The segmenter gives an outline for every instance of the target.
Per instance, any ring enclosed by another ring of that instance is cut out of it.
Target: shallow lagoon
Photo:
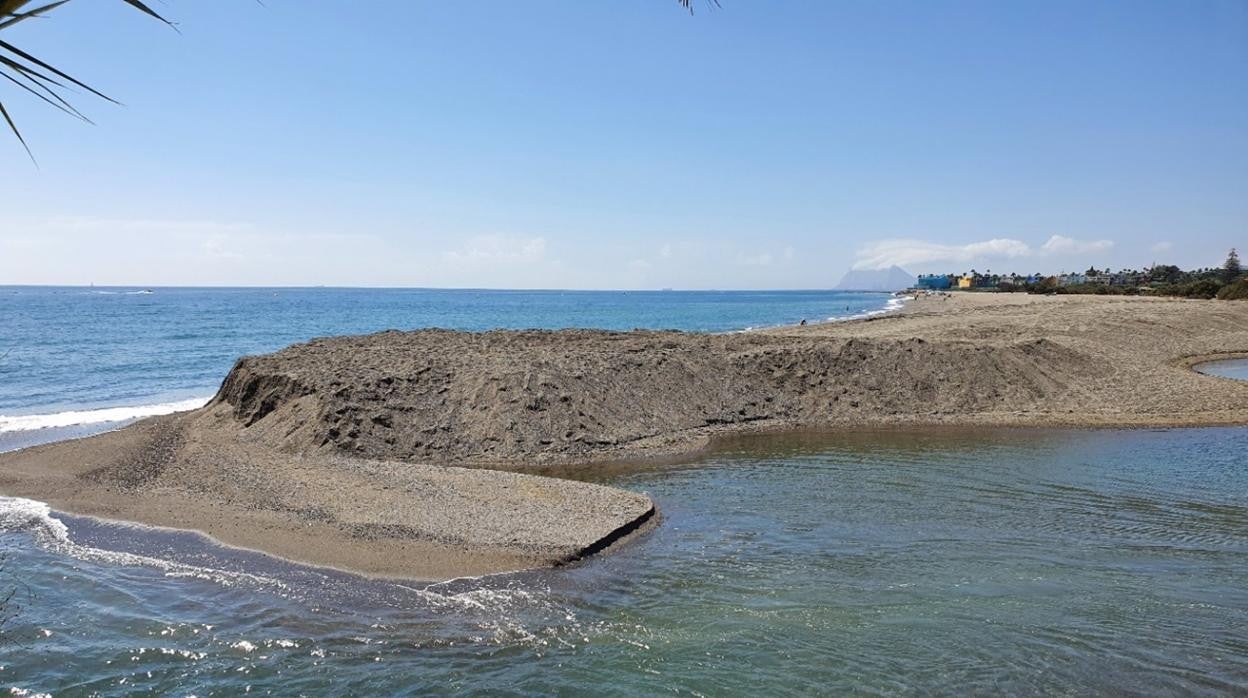
[[[651,493],[663,509],[663,525],[614,553],[573,568],[435,585],[392,584],[292,566],[207,545],[198,538],[69,519],[68,543],[45,517],[9,515],[4,584],[19,590],[0,656],[0,685],[64,694],[174,692],[199,695],[364,693],[382,695],[491,689],[505,693],[750,695],[823,692],[1228,693],[1248,687],[1248,461],[1248,428],[1182,430],[952,431],[768,437],[728,443],[695,463],[606,472],[602,481]],[[95,549],[128,549],[146,557],[117,560]]]
[[[1197,364],[1194,368],[1198,371],[1208,375],[1248,381],[1248,359],[1232,359],[1228,360],[1213,361]]]

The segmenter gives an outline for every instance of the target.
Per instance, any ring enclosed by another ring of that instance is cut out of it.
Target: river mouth
[[[262,561],[238,566],[233,553],[156,534],[134,552],[160,559],[169,545],[178,548],[179,566],[126,565],[34,544],[20,529],[0,536],[9,549],[3,582],[20,575],[19,612],[6,630],[22,642],[0,647],[0,684],[50,692],[70,686],[102,692],[266,692],[343,693],[512,689],[519,693],[591,693],[607,684],[626,694],[699,693],[710,695],[849,693],[1231,693],[1248,678],[1248,468],[1248,427],[1198,429],[897,431],[770,436],[722,443],[691,463],[610,474],[604,483],[648,493],[664,512],[664,525],[603,557],[567,568],[432,585],[397,584]],[[109,547],[117,538],[135,546],[132,532],[72,518],[69,537],[81,545]],[[202,569],[242,573],[215,577]]]
[[[1192,366],[1193,370],[1206,375],[1248,381],[1248,357],[1242,358],[1215,360],[1198,363]]]

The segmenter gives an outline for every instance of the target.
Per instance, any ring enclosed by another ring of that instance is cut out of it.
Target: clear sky
[[[74,103],[98,123],[84,126],[1,84],[3,96],[39,159],[36,169],[13,138],[0,138],[0,284],[342,285],[603,288],[816,288],[833,286],[847,269],[899,264],[913,273],[969,269],[1028,272],[1173,263],[1188,267],[1220,264],[1230,246],[1248,247],[1248,1],[965,1],[722,0],[722,9],[688,15],[671,0],[367,0],[170,0],[156,6],[179,23],[180,35],[114,0],[75,0],[49,17],[5,31],[5,38],[122,101],[123,108],[81,95]]]

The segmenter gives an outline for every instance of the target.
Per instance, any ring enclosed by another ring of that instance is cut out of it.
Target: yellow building
[[[974,278],[970,276],[963,276],[958,279],[958,288],[963,289],[972,288],[974,284]]]

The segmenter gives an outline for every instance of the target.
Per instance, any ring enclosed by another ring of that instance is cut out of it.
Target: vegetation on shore
[[[1235,283],[1226,285],[1219,290],[1216,297],[1221,300],[1248,300],[1248,278],[1242,278]]]
[[[1232,247],[1224,264],[1220,267],[1183,271],[1173,265],[1156,265],[1148,271],[1143,283],[1119,285],[1086,283],[1077,285],[1059,286],[1051,292],[1061,294],[1072,294],[1153,295],[1190,298],[1233,300],[1248,299],[1248,278],[1243,273],[1236,249]]]
[[[1242,268],[1236,248],[1232,248],[1222,266],[1185,271],[1174,265],[1156,265],[1144,270],[1124,269],[1117,272],[1091,267],[1085,272],[1055,275],[1034,274],[1026,276],[982,273],[972,270],[969,274],[920,277],[919,288],[951,288],[974,291],[1019,292],[1042,294],[1105,295],[1145,295],[1228,300],[1248,300],[1248,276]],[[944,285],[930,285],[932,279],[942,281]]]

